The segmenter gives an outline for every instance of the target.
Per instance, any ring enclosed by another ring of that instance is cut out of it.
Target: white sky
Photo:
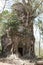
[[[41,42],[40,46],[42,49],[43,47],[43,40],[41,41],[40,36],[39,27],[34,24],[34,34],[36,41],[36,43],[39,43],[39,40]],[[43,23],[43,13],[39,15],[39,16],[35,18],[35,22],[38,22],[38,19],[42,21]],[[38,48],[38,44],[35,44],[37,48]],[[42,34],[42,36],[43,36],[43,35]]]
[[[0,13],[4,5],[4,2],[0,0]]]
[[[39,27],[34,24],[34,34],[37,41],[41,40],[40,39],[40,36]],[[42,21],[43,23],[43,13],[41,14],[37,17],[35,18],[35,22],[38,22],[38,19]]]
[[[10,1],[7,1],[5,9],[10,10],[11,5],[13,4],[13,0],[8,0]],[[5,1],[6,0],[0,0],[0,13],[2,11]]]
[[[14,0],[8,0],[6,4],[6,5],[5,9],[10,10],[11,5],[17,0],[12,1]],[[1,12],[5,2],[5,0],[0,0],[0,12]],[[19,2],[22,2],[22,0],[19,0]]]

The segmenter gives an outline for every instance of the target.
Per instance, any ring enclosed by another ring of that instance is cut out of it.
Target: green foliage
[[[8,24],[7,22],[8,26],[9,27],[11,28],[15,31],[17,31],[18,27],[20,23],[20,22],[17,17],[17,16],[11,13],[10,18],[8,20]]]
[[[0,22],[1,22],[6,19],[7,15],[9,14],[8,10],[6,10],[1,13],[0,14]]]
[[[11,28],[12,28],[13,31],[17,31],[18,27],[20,23],[20,22],[17,17],[13,12],[11,13],[10,13],[6,10],[2,12],[0,16],[2,15],[2,17],[0,19],[1,23],[0,21],[0,38],[2,34],[3,35],[6,31],[6,29]]]
[[[9,12],[6,10],[1,13],[0,14],[0,37],[5,33],[7,26],[7,21],[6,23],[7,19],[5,17],[7,16]]]
[[[2,14],[0,12],[0,23],[3,19]]]
[[[0,24],[0,36],[2,36],[4,34],[7,27],[6,23],[2,22]]]
[[[1,13],[4,15],[8,15],[9,11],[8,13],[8,10],[6,10]]]

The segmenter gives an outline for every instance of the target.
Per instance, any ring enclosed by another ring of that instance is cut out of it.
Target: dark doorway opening
[[[23,55],[23,48],[19,47],[18,50],[19,53],[22,57]]]

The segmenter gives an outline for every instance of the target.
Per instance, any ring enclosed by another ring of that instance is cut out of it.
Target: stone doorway
[[[23,48],[22,47],[18,47],[18,52],[22,57],[23,55]]]
[[[24,47],[23,43],[19,43],[17,48],[18,52],[19,55],[22,56],[24,55]]]

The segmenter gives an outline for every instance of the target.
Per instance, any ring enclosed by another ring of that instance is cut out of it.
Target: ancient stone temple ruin
[[[29,14],[29,13],[31,13],[26,11],[24,6],[22,5],[24,4],[19,3],[15,4],[12,6],[13,10],[13,12],[16,11],[16,13],[18,17],[18,18],[21,22],[21,24],[20,24],[17,32],[15,34],[15,31],[12,35],[12,36],[8,34],[13,31],[10,29],[9,28],[7,32],[9,33],[5,36],[7,37],[5,40],[6,45],[4,44],[4,47],[6,48],[2,48],[6,51],[7,54],[7,51],[14,52],[12,53],[17,53],[21,56],[23,56],[27,54],[28,54],[29,57],[33,57],[35,55],[34,51],[34,47],[35,39],[33,33],[33,25],[32,16],[30,19]],[[6,39],[9,39],[7,42],[6,44]],[[3,36],[2,39],[4,38]],[[3,42],[1,43],[3,44]],[[9,41],[11,42],[8,42]],[[3,45],[2,45],[2,46],[3,46]]]

